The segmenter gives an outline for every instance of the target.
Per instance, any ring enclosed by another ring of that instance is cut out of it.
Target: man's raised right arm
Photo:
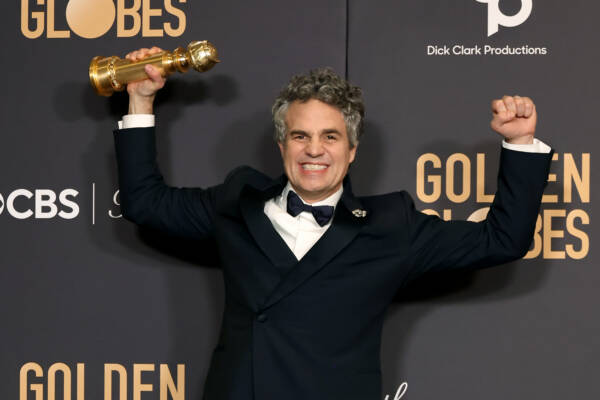
[[[165,85],[165,78],[161,76],[159,71],[151,66],[145,66],[149,79],[128,84],[127,89],[129,96],[129,113],[119,125],[119,129],[114,131],[119,183],[121,209],[123,217],[142,226],[150,227],[173,235],[194,238],[203,238],[212,235],[216,200],[222,186],[211,187],[206,189],[194,188],[176,188],[166,185],[156,162],[156,144],[154,131],[153,104],[156,92]],[[128,54],[126,58],[133,61],[141,60],[148,55],[162,51],[155,47],[151,49],[141,49]]]

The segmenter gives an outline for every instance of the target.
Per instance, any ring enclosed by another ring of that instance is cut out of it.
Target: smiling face
[[[344,119],[340,110],[319,100],[311,99],[305,102],[293,101],[286,112],[286,134],[284,142],[279,144],[285,172],[293,188],[306,202],[313,203],[324,199],[337,191],[341,186],[350,164],[354,160],[357,146],[351,148],[347,133]]]

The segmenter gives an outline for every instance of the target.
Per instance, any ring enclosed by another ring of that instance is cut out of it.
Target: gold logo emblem
[[[109,0],[98,0],[94,1],[84,0],[70,0],[66,8],[66,19],[71,30],[83,38],[91,39],[99,37],[103,35],[112,27],[116,14],[116,10],[113,1]]]

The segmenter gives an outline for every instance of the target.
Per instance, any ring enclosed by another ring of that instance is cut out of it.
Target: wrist
[[[507,143],[512,144],[533,144],[533,140],[534,136],[532,135],[524,135],[526,136],[522,136],[511,138],[507,138],[505,139]]]
[[[130,96],[128,114],[153,114],[153,107],[154,95],[150,96]]]

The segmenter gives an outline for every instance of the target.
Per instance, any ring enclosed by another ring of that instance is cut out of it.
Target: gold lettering
[[[581,243],[579,251],[575,250],[573,244],[566,244],[566,251],[570,258],[575,259],[581,259],[587,256],[589,249],[589,239],[588,235],[584,232],[576,228],[574,224],[574,219],[579,218],[582,224],[587,225],[589,224],[589,216],[585,211],[578,209],[569,212],[566,223],[567,231],[572,235],[578,238]]]
[[[141,0],[133,0],[133,4],[131,8],[125,8],[125,0],[118,0],[117,5],[117,37],[131,37],[136,35],[140,31],[141,25],[141,17],[139,13],[141,5]],[[133,21],[131,28],[127,29],[125,26],[125,16],[130,16]]]
[[[85,364],[81,363],[77,363],[77,400],[84,400],[85,386]]]
[[[171,396],[172,400],[185,400],[185,364],[177,364],[177,386],[173,381],[168,365],[164,364],[160,364],[160,400],[167,400],[167,388],[169,393]]]
[[[63,400],[71,400],[71,370],[66,364],[62,363],[54,363],[48,370],[47,398],[49,400],[55,400],[56,388],[56,375],[57,371],[62,372],[63,376]]]
[[[422,201],[426,203],[432,203],[439,199],[441,192],[441,175],[427,175],[427,182],[432,183],[432,191],[429,195],[425,191],[425,165],[428,163],[432,163],[434,168],[441,168],[441,161],[438,156],[432,153],[427,153],[420,156],[417,161],[417,175],[416,179],[417,185],[416,189],[417,197]]]
[[[141,400],[141,392],[146,391],[153,391],[153,384],[141,384],[141,373],[144,371],[154,371],[154,364],[134,364],[133,369],[133,400]]]
[[[145,37],[162,37],[163,33],[162,29],[151,29],[150,20],[152,16],[162,16],[162,9],[154,9],[150,8],[150,0],[143,0],[143,9],[142,13],[143,17],[142,28],[142,35]]]
[[[169,36],[173,37],[177,37],[182,35],[186,28],[186,17],[185,13],[181,10],[177,8],[172,5],[172,0],[165,0],[165,4],[164,2],[166,12],[178,18],[178,25],[177,30],[173,28],[170,22],[164,24],[164,30]],[[187,0],[179,0],[180,3],[185,3]]]
[[[452,211],[449,209],[444,209],[443,211],[443,215],[442,217],[444,221],[450,221],[452,218]]]
[[[538,214],[534,231],[533,243],[533,247],[526,254],[522,259],[531,259],[539,256],[542,250],[542,238],[540,234],[542,227],[542,217]]]
[[[43,371],[42,367],[38,364],[33,362],[28,362],[21,367],[20,372],[20,400],[28,400],[28,390],[34,391],[35,395],[35,400],[43,400],[43,384],[38,383],[36,384],[31,384],[27,388],[28,378],[28,371],[34,371],[35,377],[43,377]]]
[[[34,39],[39,37],[43,34],[44,28],[44,12],[42,11],[31,12],[31,16],[29,13],[29,0],[21,0],[21,30],[24,36],[30,39]],[[29,29],[29,19],[30,15],[35,22],[36,20],[35,28],[33,31]],[[36,5],[43,5],[45,0],[37,0]]]
[[[566,210],[545,209],[543,215],[544,215],[543,226],[543,259],[565,259],[565,251],[556,251],[552,250],[552,238],[564,238],[564,230],[552,230],[552,218],[557,217],[566,217]]]
[[[580,198],[583,203],[589,203],[590,199],[590,153],[583,153],[581,161],[581,173],[579,173],[575,164],[573,157],[571,153],[565,153],[564,158],[564,200],[566,204],[572,202],[572,183],[575,183],[576,188]]]
[[[473,212],[467,219],[467,221],[478,222],[485,220],[490,209],[490,207],[483,207]]]
[[[542,203],[558,203],[558,195],[543,194],[542,199]],[[556,174],[550,173],[549,172],[547,181],[550,182],[556,182],[557,178],[556,179]],[[552,161],[557,161],[559,157],[558,153],[554,153],[552,157]]]
[[[449,200],[455,203],[463,203],[469,198],[470,194],[471,171],[470,160],[465,154],[459,153],[453,153],[448,159],[446,163],[446,194]],[[457,162],[462,163],[462,190],[460,194],[456,194],[454,191],[454,167]]]
[[[47,0],[47,38],[70,38],[70,31],[66,30],[55,30],[55,0]]]
[[[493,194],[485,194],[485,153],[477,153],[476,174],[476,201],[479,203],[489,203],[493,202],[494,196]]]
[[[435,216],[444,220],[445,221],[450,221],[452,218],[452,210],[450,209],[446,209],[442,210],[442,215],[440,218],[440,214],[436,211],[432,209],[426,209],[421,211],[423,214]]]
[[[426,209],[421,211],[423,214],[437,216],[439,218],[440,216],[438,212],[432,209]]]
[[[127,400],[127,371],[122,365],[118,364],[105,364],[105,369],[104,376],[105,380],[104,391],[105,394],[104,399],[107,400],[112,400],[112,373],[117,372],[119,376],[119,400]]]

